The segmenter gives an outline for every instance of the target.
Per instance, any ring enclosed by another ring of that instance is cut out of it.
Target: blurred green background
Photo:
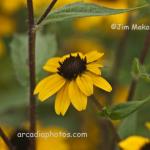
[[[104,67],[101,73],[111,82],[115,77],[118,82],[116,89],[112,93],[107,94],[99,90],[95,90],[94,97],[103,104],[107,105],[111,100],[113,105],[114,104],[125,102],[128,94],[128,90],[132,79],[132,63],[135,57],[139,56],[140,52],[144,45],[144,42],[147,31],[129,31],[127,39],[125,49],[121,56],[122,63],[118,74],[114,77],[112,75],[112,71],[117,49],[121,39],[126,31],[122,30],[111,30],[111,24],[127,24],[130,16],[133,23],[150,25],[150,20],[149,18],[150,12],[149,8],[145,8],[131,13],[101,17],[91,17],[69,20],[62,22],[50,24],[39,30],[37,37],[36,54],[37,65],[36,67],[37,81],[47,75],[41,68],[48,58],[58,55],[62,56],[64,54],[74,51],[80,51],[84,53],[95,50],[105,53],[103,60]],[[0,103],[0,125],[5,128],[6,132],[22,126],[28,122],[28,69],[27,65],[28,61],[27,52],[27,17],[26,0],[0,0]],[[78,150],[96,150],[100,149],[105,150],[111,150],[112,137],[109,127],[105,127],[96,112],[94,105],[91,103],[92,97],[88,100],[88,107],[86,111],[82,112],[75,111],[73,107],[70,107],[65,117],[57,116],[54,111],[54,98],[42,103],[37,101],[37,121],[42,125],[41,130],[50,129],[67,131],[72,132],[88,132],[88,138],[60,139],[45,143],[39,142],[38,149],[41,147],[45,150],[50,146],[60,145],[60,147],[54,147],[53,150],[62,150],[69,149],[74,150],[78,146]],[[145,126],[146,122],[150,122],[150,101],[148,104],[122,121],[114,121],[120,135],[123,138],[133,135],[141,135],[150,137],[150,133]],[[145,2],[138,0],[134,0],[133,2],[126,0],[85,0],[85,2],[91,2],[108,7],[115,8],[125,8],[137,6]],[[150,80],[144,78],[140,78],[134,99],[137,100],[144,99],[150,92]],[[47,0],[33,0],[35,10],[35,14],[38,18],[45,8],[50,2]],[[61,7],[67,4],[80,1],[81,0],[58,0],[54,9]],[[144,66],[148,75],[150,72],[150,53],[146,56],[146,60]],[[0,139],[0,150],[6,150],[1,147],[2,141]]]

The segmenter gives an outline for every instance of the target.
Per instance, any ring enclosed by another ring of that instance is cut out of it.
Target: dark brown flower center
[[[84,58],[84,59],[79,56],[80,55],[74,56],[70,55],[70,57],[66,58],[64,61],[59,63],[60,65],[60,67],[58,69],[58,74],[69,80],[75,79],[75,78],[86,70],[86,58]]]
[[[147,143],[140,149],[143,150],[150,150],[150,142],[148,143]]]
[[[10,140],[15,150],[29,150],[30,142],[29,138],[25,137],[27,136],[20,137],[18,136],[21,132],[21,134],[24,133],[29,133],[24,129],[16,129],[16,131],[11,135]]]

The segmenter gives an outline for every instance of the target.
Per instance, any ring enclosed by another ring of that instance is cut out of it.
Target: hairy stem
[[[95,100],[97,99],[93,96],[92,97],[92,101],[99,111],[102,111],[103,107],[98,101],[99,100]]]
[[[150,45],[150,30],[149,30],[147,35],[146,36],[143,49],[141,51],[139,58],[139,62],[142,64],[144,64],[145,59],[147,54],[148,54],[148,52]],[[127,101],[131,101],[133,99],[137,85],[138,80],[133,78],[130,85],[129,89],[128,98],[127,96]]]
[[[33,94],[33,93],[35,86],[36,81],[35,76],[35,45],[36,33],[34,25],[34,19],[33,4],[32,0],[27,0],[28,14],[28,37],[29,35],[28,42],[28,46],[29,62],[29,101],[30,105],[29,109],[30,125],[30,132],[35,133],[36,131],[36,100],[34,95]],[[31,141],[30,140],[31,145],[30,145],[32,150],[35,150],[36,148],[36,141],[35,137],[34,137],[30,139]]]
[[[52,0],[52,1],[45,11],[41,16],[37,22],[36,26],[37,25],[39,25],[47,16],[50,12],[54,6],[56,4],[57,0]]]
[[[14,150],[13,147],[13,146],[8,138],[0,126],[0,136],[4,141],[10,150]]]
[[[113,124],[110,119],[106,118],[102,119],[103,123],[109,127],[109,128],[112,132],[114,139],[113,140],[112,149],[110,150],[114,150],[118,142],[121,140],[120,137],[117,132]],[[103,106],[96,100],[94,96],[93,95],[92,100],[96,107],[99,111],[102,111]]]

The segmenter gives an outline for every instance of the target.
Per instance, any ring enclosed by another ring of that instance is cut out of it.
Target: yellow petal
[[[38,84],[36,90],[35,88],[35,92],[36,94],[38,90],[39,92],[38,91],[39,95],[40,96],[38,96],[41,101],[47,100],[46,99],[54,94],[59,90],[60,90],[60,89],[65,83],[65,79],[59,75],[57,74],[53,74],[55,75],[51,75],[48,79],[46,83],[46,79],[42,84],[42,81]]]
[[[110,84],[103,78],[102,77],[89,72],[88,73],[91,78],[92,78],[94,85],[108,92],[111,92],[112,90],[112,88]]]
[[[91,64],[87,64],[87,70],[89,70],[89,71],[98,75],[101,75],[101,72],[99,67],[102,67],[102,65],[97,63],[89,63]]]
[[[96,51],[91,51],[93,52],[90,52],[85,55],[87,60],[87,63],[89,63],[97,60],[104,55],[104,53],[100,53]]]
[[[146,122],[146,124],[145,124],[148,129],[150,130],[150,122]]]
[[[49,72],[57,72],[58,70],[57,69],[60,65],[59,66],[59,61],[62,59],[60,57],[57,57],[49,59],[45,65],[44,65],[43,69]]]
[[[124,140],[119,143],[120,148],[122,148],[124,150],[139,150],[146,144],[150,142],[148,138],[146,138],[139,136],[130,136],[130,137]]]
[[[93,94],[93,82],[91,78],[87,75],[86,74],[82,74],[82,75],[77,77],[76,81],[79,88],[85,95],[89,96]]]
[[[51,81],[51,76],[49,76],[45,78],[38,83],[34,91],[34,95],[39,93],[45,86],[47,83]]]
[[[82,93],[74,80],[70,82],[69,89],[69,96],[71,100],[72,105],[79,111],[81,111],[85,109],[86,109],[87,103],[87,96],[83,93]]]
[[[56,114],[60,115],[61,114],[64,116],[70,104],[70,99],[68,93],[68,85],[69,85],[67,82],[57,94],[55,102],[55,108]]]
[[[100,68],[104,66],[98,62],[100,61],[95,61],[87,64],[90,65],[97,67],[98,68]]]

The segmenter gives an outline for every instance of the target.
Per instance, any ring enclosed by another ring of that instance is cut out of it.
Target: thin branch
[[[120,68],[122,64],[123,58],[125,54],[126,45],[129,33],[130,33],[130,30],[125,30],[123,34],[122,38],[121,38],[116,51],[115,59],[112,69],[112,85],[113,87],[116,86],[117,82],[117,76],[118,78]],[[127,25],[130,27],[132,22],[132,17],[130,14],[128,17]]]
[[[2,137],[2,138],[10,150],[13,150],[13,146],[8,138],[5,134],[1,127],[0,128],[0,137]]]
[[[112,150],[113,148],[114,150],[116,145],[121,139],[116,130],[113,124],[110,119],[106,118],[104,119],[103,120],[103,121],[110,129],[114,135],[114,139],[115,143],[113,147],[112,146]],[[95,97],[93,95],[92,99],[93,97],[92,101],[95,105],[98,110],[101,111],[102,111],[103,106],[99,103]]]
[[[148,51],[150,47],[150,30],[149,30],[147,35],[146,36],[145,40],[144,47],[141,52],[139,58],[139,62],[142,64],[144,64],[145,59],[148,53]],[[135,92],[137,85],[138,80],[136,79],[132,79],[131,84],[129,88],[129,93],[128,94],[127,101],[131,101],[132,100],[135,93]]]
[[[135,92],[137,85],[137,80],[136,79],[132,79],[129,89],[128,96],[127,97],[127,101],[131,101],[133,98],[135,94]]]
[[[142,50],[140,55],[139,60],[141,64],[144,64],[145,59],[149,49],[150,45],[150,29],[146,37],[143,50]]]
[[[115,93],[117,89],[118,81],[119,80],[117,80],[120,73],[120,69],[122,65],[123,59],[125,55],[126,51],[126,47],[128,38],[130,31],[131,30],[125,30],[120,40],[116,50],[115,58],[112,68],[112,74],[111,72],[112,79],[111,84],[113,88],[113,90],[112,94],[108,95],[107,97],[109,104],[112,104],[112,100]],[[132,21],[132,14],[129,14],[128,17],[127,24],[130,28],[131,27]]]
[[[34,26],[34,19],[33,4],[32,0],[27,0],[28,14],[28,20],[29,18],[28,26],[29,30],[28,35],[29,36],[28,41],[28,45],[29,43],[28,47],[29,61],[29,101],[30,105],[29,109],[30,113],[29,111],[30,121],[30,132],[35,133],[36,131],[36,104],[35,95],[34,97],[33,93],[35,86],[36,81],[35,78],[35,42],[36,34]],[[34,136],[32,139],[31,137],[31,149],[34,150],[36,149],[36,140]]]
[[[94,96],[92,96],[92,100],[95,105],[99,111],[102,111],[103,107]]]
[[[121,139],[118,133],[117,133],[116,129],[113,124],[111,120],[107,118],[106,120],[106,118],[104,119],[106,124],[108,124],[108,125],[113,133],[115,138],[114,140],[116,141],[116,144],[121,141]]]
[[[57,0],[52,0],[52,1],[45,11],[41,16],[37,22],[36,26],[37,25],[39,25],[47,16],[51,11],[55,4],[56,4]]]
[[[110,122],[112,121],[105,118],[100,118],[100,119],[99,121],[102,132],[101,134],[103,135],[103,138],[101,142],[103,143],[102,146],[103,144],[103,148],[101,149],[108,150],[116,150],[116,148],[121,139],[120,140],[120,136],[119,138],[117,133],[116,135],[116,130],[112,123]]]

